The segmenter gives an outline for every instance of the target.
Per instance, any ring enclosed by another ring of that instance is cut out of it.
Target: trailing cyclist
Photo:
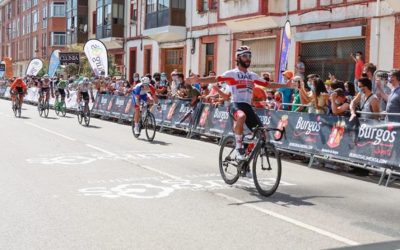
[[[134,88],[132,92],[132,104],[133,104],[135,108],[134,117],[134,133],[139,136],[140,130],[139,126],[140,114],[140,102],[142,101],[152,105],[153,101],[158,104],[159,108],[160,106],[159,100],[157,97],[155,88],[150,84],[151,80],[147,77],[142,77],[141,82],[137,84]]]
[[[94,99],[92,86],[88,78],[86,77],[85,77],[78,83],[77,92],[77,99],[78,107],[80,107],[80,104],[82,100],[82,98],[85,103],[84,110],[85,114],[89,112],[89,100],[91,99],[94,104]]]
[[[60,97],[61,95],[61,103],[65,103],[65,97],[69,98],[70,93],[67,87],[68,87],[68,82],[65,80],[63,75],[61,75],[60,78],[56,79],[54,83],[54,86],[56,90],[55,93],[55,97],[58,102],[59,95]]]
[[[22,79],[23,78],[18,78],[11,84],[10,89],[10,93],[12,100],[13,107],[16,101],[16,97],[19,96],[19,106],[21,109],[22,105],[24,96],[27,94],[27,86]]]

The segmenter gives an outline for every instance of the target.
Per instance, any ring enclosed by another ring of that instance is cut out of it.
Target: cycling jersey
[[[227,92],[231,93],[231,102],[236,103],[247,103],[251,105],[253,94],[254,83],[266,86],[267,84],[262,78],[255,73],[250,71],[245,72],[241,71],[237,68],[227,71],[220,77],[218,77],[218,81],[226,81],[228,85],[226,89]]]
[[[23,93],[24,92],[28,91],[27,90],[27,85],[20,79],[16,79],[12,84],[10,88],[12,89],[10,90],[17,90],[17,92],[21,94],[21,89]]]
[[[57,88],[60,89],[66,89],[68,85],[67,81],[63,80],[60,80],[57,85]]]
[[[51,82],[49,80],[46,84],[46,81],[42,81],[42,82],[43,83],[39,84],[39,88],[50,88],[50,86]]]
[[[90,83],[88,82],[86,83],[82,82],[78,84],[78,91],[83,92],[88,92],[91,87]]]
[[[148,97],[149,93],[151,95],[155,95],[155,88],[151,85],[150,84],[148,89],[145,89],[142,83],[138,83],[134,88],[132,92],[132,101],[133,105],[138,106],[139,104],[140,103],[136,103],[136,97],[139,97],[139,101],[147,102]]]

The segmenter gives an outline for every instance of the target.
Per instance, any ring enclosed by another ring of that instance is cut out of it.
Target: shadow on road
[[[32,118],[26,116],[22,116],[18,118],[23,119],[27,120]]]
[[[48,117],[43,119],[54,120],[59,120],[59,118],[57,117]]]
[[[97,129],[101,129],[102,127],[97,126],[93,125],[86,126],[89,128]]]
[[[171,145],[171,143],[164,142],[162,141],[155,140],[151,142],[149,142],[151,144],[165,146]],[[149,141],[148,140],[143,138],[139,138],[137,139],[144,142],[148,142]]]

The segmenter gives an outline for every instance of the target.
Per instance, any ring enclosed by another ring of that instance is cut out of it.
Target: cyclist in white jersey
[[[216,77],[209,77],[201,78],[193,77],[186,80],[192,83],[200,83],[204,85],[207,84],[221,82],[225,82],[229,85],[224,93],[215,83],[213,87],[218,91],[220,96],[227,100],[231,99],[230,113],[233,117],[234,121],[234,130],[236,142],[236,158],[239,160],[244,160],[245,158],[243,146],[243,139],[244,123],[251,130],[258,126],[262,127],[263,125],[259,118],[255,113],[251,105],[253,93],[254,85],[255,84],[270,88],[280,88],[286,85],[268,83],[254,72],[248,71],[251,63],[251,52],[249,47],[245,46],[242,46],[236,50],[236,54],[237,68],[225,72],[222,76]]]
[[[92,101],[94,104],[94,99],[92,87],[90,82],[88,78],[86,77],[84,77],[82,81],[79,82],[77,90],[77,100],[78,106],[82,100],[82,98],[85,103],[84,110],[84,112],[88,112],[89,108],[89,96]]]

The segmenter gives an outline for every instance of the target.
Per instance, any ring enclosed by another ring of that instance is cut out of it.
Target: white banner
[[[107,50],[105,46],[101,41],[93,39],[94,40],[91,40],[87,41],[84,47],[84,51],[87,57],[92,69],[97,77],[103,74],[104,76],[108,76],[108,59]]]
[[[36,58],[34,59],[32,59],[29,64],[26,73],[26,75],[32,76],[36,76],[42,68],[43,67],[43,63],[40,59]]]

